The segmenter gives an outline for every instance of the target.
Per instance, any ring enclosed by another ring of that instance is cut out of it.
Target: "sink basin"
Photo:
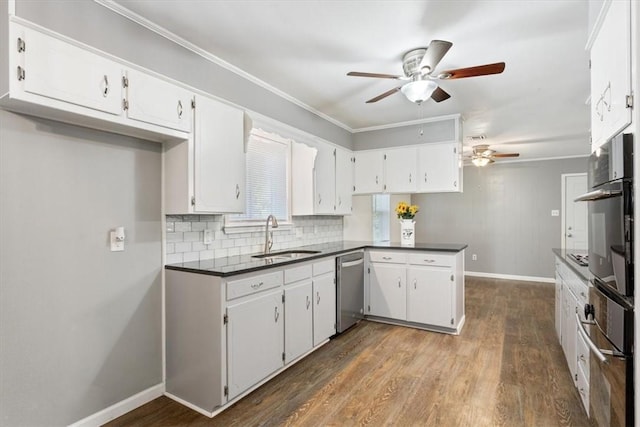
[[[293,250],[291,251],[285,251],[273,253],[257,255],[252,256],[253,258],[266,259],[295,259],[303,257],[314,254],[320,253],[320,251],[306,250]]]

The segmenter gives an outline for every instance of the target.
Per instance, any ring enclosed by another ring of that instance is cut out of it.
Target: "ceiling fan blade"
[[[401,87],[397,87],[395,88],[390,90],[371,99],[365,102],[368,103],[372,103],[376,102],[393,94],[399,91],[400,91]]]
[[[419,68],[417,68],[421,70],[426,67],[425,73],[429,74],[433,71],[444,56],[452,46],[451,42],[440,40],[432,40],[429,45],[421,61]]]
[[[387,74],[374,73],[358,72],[353,71],[346,74],[349,76],[365,77],[376,78],[396,79],[400,79],[404,77],[404,76],[391,75]]]
[[[504,158],[519,157],[519,153],[495,153],[491,156],[493,157],[498,158]]]
[[[441,102],[451,97],[452,96],[439,87],[437,87],[432,94],[431,97],[435,102]]]
[[[450,70],[439,73],[438,77],[441,79],[455,79],[479,76],[495,74],[499,74],[503,72],[505,68],[505,62],[501,62],[499,63],[495,63],[472,67]]]

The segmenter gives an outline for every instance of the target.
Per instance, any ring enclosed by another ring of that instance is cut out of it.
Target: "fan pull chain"
[[[423,103],[420,103],[419,106],[421,113],[421,126],[419,134],[421,138],[422,137],[424,133],[424,110]]]

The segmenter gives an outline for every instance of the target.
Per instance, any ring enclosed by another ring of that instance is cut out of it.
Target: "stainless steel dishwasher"
[[[336,258],[337,284],[337,308],[336,312],[337,324],[337,332],[340,333],[357,323],[364,315],[364,253],[361,251],[346,254]]]

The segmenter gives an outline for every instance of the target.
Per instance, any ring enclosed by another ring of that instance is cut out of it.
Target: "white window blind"
[[[246,203],[246,210],[244,214],[234,215],[230,218],[232,222],[244,222],[257,221],[264,222],[269,215],[273,214],[279,221],[289,221],[289,181],[290,141],[273,134],[254,129],[248,141],[246,157],[246,187],[245,191]]]

